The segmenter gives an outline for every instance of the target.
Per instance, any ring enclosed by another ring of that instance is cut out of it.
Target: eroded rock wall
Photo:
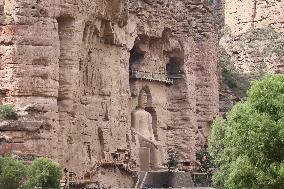
[[[283,12],[284,6],[284,2],[281,0],[241,0],[235,1],[225,0],[225,22],[228,27],[231,28],[233,35],[238,35],[246,32],[250,30],[255,28],[259,28],[265,26],[270,26],[279,32],[283,34],[284,30],[283,24],[284,18]]]
[[[52,158],[60,162],[67,173],[72,173],[77,180],[88,180],[106,186],[129,187],[134,185],[130,171],[124,167],[114,166],[112,162],[106,166],[98,163],[105,160],[107,154],[122,152],[132,164],[137,164],[139,158],[133,147],[131,128],[131,114],[138,102],[139,91],[146,88],[153,100],[149,111],[155,120],[155,132],[158,141],[164,146],[164,157],[168,148],[172,148],[178,151],[181,161],[194,164],[196,150],[205,144],[210,130],[209,125],[218,113],[218,81],[217,44],[218,40],[217,27],[210,13],[210,8],[198,0],[192,1],[179,0],[174,2],[165,0],[140,1],[102,0],[97,1],[77,0],[66,0],[62,1],[52,0],[0,0],[0,104],[15,104],[20,117],[17,121],[1,122],[1,153],[14,153],[25,159],[26,156],[44,156]],[[176,79],[172,86],[162,82],[143,80],[129,80],[129,65],[132,51],[137,45],[144,54],[138,69],[152,73],[165,73],[166,64],[173,60],[182,66],[182,79]],[[115,181],[111,179],[116,176],[121,179]]]

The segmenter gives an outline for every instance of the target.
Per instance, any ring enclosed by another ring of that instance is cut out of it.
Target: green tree
[[[62,177],[61,166],[57,163],[52,162],[50,159],[42,158],[38,158],[33,161],[33,163],[29,166],[28,171],[28,186],[32,188],[35,187],[40,187],[43,189],[59,189],[60,187],[60,181]]]
[[[210,153],[215,160],[218,170],[213,177],[216,188],[243,189],[284,189],[284,176],[283,172],[284,168],[284,99],[284,75],[278,75],[267,75],[260,81],[254,82],[251,88],[248,92],[248,97],[246,101],[238,104],[229,112],[226,120],[216,120],[213,125],[211,138],[209,144],[209,149]]]
[[[178,159],[177,152],[173,150],[168,150],[168,155],[167,162],[163,164],[168,168],[169,172],[170,171],[174,170],[174,168],[175,170],[178,164]]]
[[[213,171],[215,167],[212,156],[209,153],[207,148],[202,148],[198,150],[196,154],[196,159],[199,165],[197,168],[197,171],[201,173],[206,173],[206,175],[196,175],[195,178],[195,184],[203,186],[211,186],[212,184],[212,177]]]
[[[20,161],[13,159],[10,157],[0,157],[0,188],[3,189],[17,189],[22,187],[24,183],[24,181],[26,174],[26,170],[24,165]]]
[[[209,153],[207,148],[202,148],[198,150],[196,154],[196,159],[199,163],[199,166],[198,171],[202,172],[203,173],[211,173],[212,169],[214,168],[213,159]]]

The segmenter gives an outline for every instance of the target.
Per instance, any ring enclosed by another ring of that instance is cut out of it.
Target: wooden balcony
[[[173,79],[169,78],[166,73],[155,73],[142,71],[134,70],[130,70],[129,74],[129,78],[135,80],[139,79],[144,80],[156,82],[159,82],[168,84],[172,84],[174,83]]]

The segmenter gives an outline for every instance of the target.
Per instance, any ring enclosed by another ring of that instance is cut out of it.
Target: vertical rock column
[[[74,87],[76,80],[75,81],[74,65],[76,64],[76,60],[74,60],[76,56],[76,51],[74,48],[74,24],[74,19],[66,17],[61,17],[57,19],[58,23],[58,32],[60,44],[59,68],[59,79],[58,100],[58,104],[60,121],[63,116],[64,118],[64,113],[68,114],[72,113],[74,102],[74,92],[75,88]]]
[[[207,145],[207,141],[210,134],[211,128],[210,126],[215,117],[218,115],[219,107],[218,102],[219,104],[219,95],[217,90],[219,85],[218,82],[218,77],[219,73],[218,68],[217,54],[218,50],[218,45],[216,44],[217,40],[214,42],[209,42],[211,41],[205,42],[197,42],[195,48],[196,66],[195,70],[196,78],[196,109],[197,125],[198,133],[197,137],[199,137],[197,147],[202,147]]]
[[[169,107],[168,109],[171,115],[171,120],[168,124],[168,145],[170,149],[173,149],[178,152],[180,161],[183,162],[189,162],[195,160],[195,128],[196,124],[195,111],[195,97],[194,93],[195,89],[194,66],[192,56],[193,58],[194,53],[192,50],[192,41],[186,40],[183,45],[184,54],[183,61],[181,66],[184,73],[182,79],[175,80],[173,85],[168,87],[167,91],[169,103]]]
[[[72,153],[75,153],[73,147],[74,142],[73,139],[74,138],[72,133],[76,132],[75,115],[74,108],[77,78],[78,78],[78,73],[76,72],[76,68],[79,64],[77,59],[78,55],[78,46],[76,46],[76,42],[80,42],[76,38],[76,29],[75,20],[70,17],[57,17],[58,27],[58,33],[60,44],[60,53],[58,66],[59,68],[59,75],[58,98],[57,100],[59,119],[58,142],[61,147],[61,154],[59,154],[61,160],[65,167],[70,167],[68,163],[73,164],[68,160],[72,159]]]

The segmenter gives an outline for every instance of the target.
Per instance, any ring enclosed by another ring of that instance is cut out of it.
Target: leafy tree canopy
[[[55,163],[48,159],[44,158],[37,158],[37,159],[33,161],[33,163],[29,166],[28,171],[28,186],[31,187],[40,187],[43,189],[59,189],[60,187],[60,180],[62,177],[61,167],[59,164]]]
[[[226,120],[222,119],[217,119],[213,124],[212,133],[209,145],[209,149],[210,153],[215,160],[218,170],[213,177],[215,185],[220,188],[253,189],[280,189],[284,188],[284,98],[284,75],[267,75],[261,80],[253,83],[252,87],[248,92],[248,97],[246,101],[238,104],[229,112]]]
[[[22,188],[22,186],[23,186],[26,173],[26,171],[25,167],[20,161],[13,159],[10,157],[0,157],[0,188],[3,189],[13,189]]]

